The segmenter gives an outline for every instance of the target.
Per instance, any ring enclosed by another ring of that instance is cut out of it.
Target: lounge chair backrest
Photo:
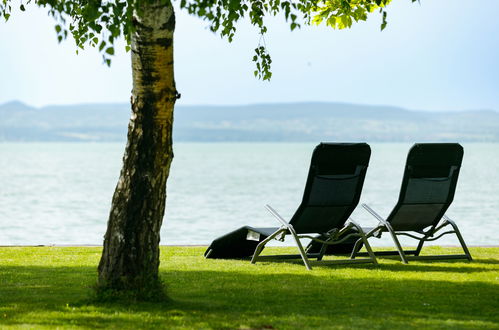
[[[427,227],[437,224],[453,200],[463,156],[463,147],[456,143],[423,143],[414,145],[409,152],[407,160],[398,202],[387,219],[390,223],[394,230],[402,231],[406,230],[419,231]]]
[[[342,227],[357,205],[359,201],[371,153],[369,145],[365,143],[321,143],[314,150],[309,171],[302,202],[290,221],[297,233],[325,233],[333,229]]]

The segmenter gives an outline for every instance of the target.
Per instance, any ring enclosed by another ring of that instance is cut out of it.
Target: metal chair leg
[[[404,264],[408,264],[408,261],[406,256],[398,239],[395,233],[391,227],[392,226],[386,226],[393,240],[401,259]]]
[[[367,238],[360,225],[359,225],[354,221],[350,218],[350,223],[356,228],[359,234],[360,238],[361,239],[357,241],[354,246],[354,250],[352,250],[351,259],[353,259],[354,258],[356,253],[356,249],[359,249],[360,244],[358,243],[362,240],[364,243],[368,254],[373,263],[376,265],[378,264],[374,253],[372,250]]]
[[[414,254],[415,256],[419,256],[420,253],[422,249],[424,243],[427,236],[426,236],[420,240]]]
[[[299,252],[307,270],[312,270],[312,268],[310,265],[308,258],[304,249],[299,239],[294,231],[295,230],[290,231],[297,245]]]
[[[319,252],[319,256],[317,257],[317,261],[321,261],[323,258],[326,252],[328,245],[326,244],[322,244],[321,248]]]
[[[285,230],[281,228],[275,232],[258,244],[253,255],[251,260],[251,264],[255,264],[258,257],[260,255],[264,248],[267,243],[273,239],[282,232]]]
[[[364,236],[363,235],[362,239],[364,242],[367,252],[368,253],[370,258],[373,262],[373,264],[378,265],[378,263],[374,253],[369,243],[368,244],[368,239]]]
[[[265,241],[261,241],[257,246],[251,260],[251,264],[255,264],[258,257],[262,251],[265,246],[266,242]]]
[[[350,259],[355,259],[356,255],[360,250],[360,246],[363,241],[362,238],[359,238],[356,242],[350,256]]]
[[[446,216],[444,216],[444,219],[452,226],[461,245],[463,250],[469,261],[472,261],[472,257],[462,236],[455,222]]]

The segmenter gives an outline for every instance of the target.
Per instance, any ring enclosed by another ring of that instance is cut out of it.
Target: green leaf
[[[110,55],[114,55],[114,48],[112,47],[108,47],[110,48],[107,48],[105,52]]]
[[[381,30],[382,31],[384,30],[387,24],[387,15],[386,11],[383,11],[382,19]]]
[[[24,5],[22,3],[20,6],[20,10],[24,12],[26,10]]]
[[[62,29],[60,25],[56,25],[55,28],[56,32],[59,33],[60,33]]]
[[[102,51],[106,45],[106,42],[104,41],[102,41],[99,47],[99,51]]]

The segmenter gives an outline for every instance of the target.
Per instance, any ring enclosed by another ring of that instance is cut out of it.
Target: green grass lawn
[[[474,261],[411,262],[408,266],[392,259],[379,259],[380,265],[314,265],[314,269],[308,272],[300,262],[262,262],[252,266],[248,261],[206,260],[202,257],[205,247],[162,247],[161,273],[171,300],[163,303],[99,303],[92,300],[93,286],[96,280],[96,269],[101,249],[89,247],[10,247],[0,249],[0,328],[96,328],[156,328],[231,329],[362,328],[371,329],[436,328],[499,329],[499,248],[471,248]],[[427,251],[435,253],[453,253],[459,249],[430,247]]]

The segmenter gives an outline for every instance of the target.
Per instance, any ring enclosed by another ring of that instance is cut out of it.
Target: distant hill
[[[177,106],[175,110],[174,140],[179,141],[372,141],[482,141],[499,142],[499,112],[490,110],[480,110],[456,112],[433,112],[411,111],[396,107],[360,105],[337,103],[291,103],[289,104],[259,104],[243,106]],[[54,106],[34,108],[19,102],[12,102],[0,105],[0,141],[123,141],[126,137],[127,125],[130,114],[129,104],[97,104]]]

